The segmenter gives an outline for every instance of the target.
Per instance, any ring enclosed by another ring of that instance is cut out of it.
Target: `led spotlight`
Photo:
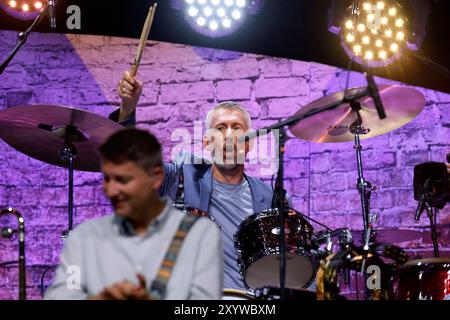
[[[185,19],[193,29],[204,35],[212,37],[219,37],[228,35],[240,27],[244,22],[247,16],[253,14],[257,14],[262,4],[263,0],[177,0],[172,0],[174,9],[183,9]]]
[[[44,5],[43,0],[0,0],[0,8],[10,15],[18,19],[23,20],[31,20],[35,19],[40,12],[44,9]]]
[[[341,21],[340,31],[341,43],[348,55],[356,62],[371,67],[378,67],[385,66],[393,62],[399,58],[407,46],[406,34],[409,33],[409,25],[407,17],[404,16],[402,8],[398,3],[392,0],[379,1],[371,0],[361,1],[362,9],[358,10],[356,16],[352,15],[352,6],[347,7]]]

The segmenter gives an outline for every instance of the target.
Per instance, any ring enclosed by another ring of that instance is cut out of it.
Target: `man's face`
[[[103,161],[101,168],[104,175],[103,186],[103,190],[105,194],[110,200],[117,215],[129,218],[139,218],[148,211],[148,209],[155,205],[159,197],[159,189],[163,180],[163,171],[162,167],[155,167],[150,174],[130,160],[120,164],[116,164],[110,161]]]
[[[240,111],[236,109],[226,109],[218,108],[213,114],[211,121],[211,129],[208,130],[204,142],[205,147],[210,150],[213,161],[217,166],[228,169],[232,169],[245,162],[245,157],[249,150],[248,142],[244,143],[239,143],[237,138],[244,135],[249,128],[248,128],[245,115]]]

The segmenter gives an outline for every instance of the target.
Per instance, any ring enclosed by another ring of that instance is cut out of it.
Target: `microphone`
[[[50,28],[55,29],[56,27],[56,23],[55,8],[55,4],[56,0],[49,0],[47,1],[48,17],[49,15]]]
[[[421,215],[425,208],[426,200],[426,196],[428,192],[430,180],[429,178],[425,181],[423,189],[420,196],[418,205],[416,211],[414,220],[417,221],[419,221]]]
[[[384,108],[381,98],[380,99],[378,88],[372,75],[369,71],[366,71],[365,73],[367,81],[368,87],[368,91],[370,96],[374,102],[377,110],[378,115],[380,119],[384,119],[386,118],[386,114]]]
[[[12,237],[15,232],[16,231],[11,228],[7,227],[4,227],[0,228],[0,237],[4,238],[9,239]]]

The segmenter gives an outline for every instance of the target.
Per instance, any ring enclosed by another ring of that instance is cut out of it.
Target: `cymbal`
[[[360,113],[363,126],[370,131],[366,134],[360,136],[361,139],[366,139],[387,133],[400,127],[411,121],[420,114],[425,106],[426,102],[422,93],[412,88],[395,85],[379,85],[379,95],[382,101],[387,117],[386,119],[380,120],[374,103],[367,93],[366,87],[360,87],[347,90],[346,97],[356,96],[357,97],[363,97],[355,100],[361,103]],[[341,103],[339,106],[332,110],[325,111],[310,117],[302,120],[289,128],[293,135],[304,140],[314,142],[343,142],[354,141],[354,135],[349,131],[350,126],[356,119],[356,113],[352,111],[349,103]],[[345,91],[340,91],[319,99],[307,105],[299,110],[294,116],[304,114],[313,109],[319,109],[325,106],[343,101]]]
[[[62,167],[68,167],[68,160],[63,160],[60,154],[67,138],[75,146],[77,154],[73,161],[73,169],[78,170],[95,172],[100,171],[100,160],[97,148],[102,143],[113,133],[123,128],[122,126],[109,119],[96,114],[74,108],[52,105],[20,105],[0,111],[0,137],[13,148],[33,158],[50,164]]]
[[[393,228],[384,228],[375,230],[375,241],[379,243],[398,243],[416,240],[423,237],[423,233],[419,231],[403,229]],[[362,238],[363,230],[352,230],[351,232],[353,236],[354,243],[357,244],[362,245]]]

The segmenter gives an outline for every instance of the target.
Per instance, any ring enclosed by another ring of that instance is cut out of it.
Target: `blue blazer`
[[[161,191],[161,196],[168,196],[175,201],[181,168],[184,176],[185,202],[187,206],[193,207],[201,210],[205,212],[209,212],[210,200],[212,192],[212,168],[211,164],[190,154],[181,154],[181,160],[174,163],[164,163],[165,179]],[[271,208],[273,192],[270,186],[266,184],[258,178],[251,177],[244,175],[248,182],[252,195],[253,209],[254,213]],[[193,161],[197,158],[197,162]],[[202,164],[195,164],[200,162]]]
[[[207,213],[209,210],[210,200],[212,192],[212,166],[203,159],[196,158],[193,154],[182,153],[176,163],[164,163],[165,179],[161,191],[161,196],[168,196],[175,201],[180,173],[180,168],[183,168],[184,179],[185,201],[186,205],[192,207],[199,209]],[[254,213],[271,208],[273,193],[272,188],[257,178],[246,176],[252,195],[253,209]],[[129,127],[134,126],[136,122],[135,112],[126,121],[119,123],[124,126]],[[110,118],[118,123],[119,109],[109,115]],[[291,199],[287,196],[289,204]]]

